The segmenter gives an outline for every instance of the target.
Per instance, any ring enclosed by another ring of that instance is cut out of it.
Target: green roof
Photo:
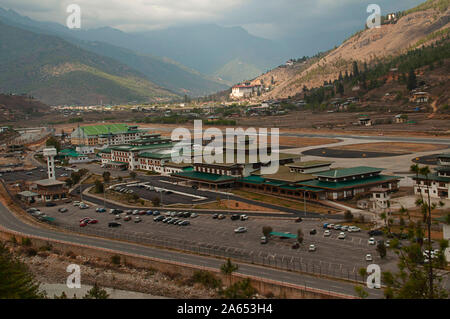
[[[171,158],[172,154],[170,153],[157,153],[145,152],[140,154],[139,153],[139,157],[155,159],[164,159]]]
[[[93,136],[98,135],[103,135],[111,133],[112,134],[123,133],[128,131],[128,125],[124,124],[108,124],[104,125],[100,125],[86,126],[80,127],[80,129],[83,130],[84,134]]]
[[[450,158],[450,153],[442,153],[444,154],[440,154],[436,157],[441,158]]]
[[[297,235],[285,233],[279,232],[271,232],[270,234],[271,236],[282,237],[294,239],[298,238],[297,237]]]
[[[186,171],[178,173],[172,174],[172,176],[185,178],[197,180],[210,182],[214,183],[223,182],[234,181],[235,179],[234,177],[216,174],[207,173],[194,171]]]
[[[74,150],[72,149],[65,149],[61,151],[60,150],[59,155],[63,156],[76,157],[80,157],[85,155],[80,154]]]
[[[173,143],[165,143],[163,144],[159,144],[143,145],[137,146],[129,145],[125,145],[111,146],[110,148],[111,150],[122,151],[141,151],[154,149],[169,148],[173,146]]]
[[[428,177],[419,174],[418,177],[420,179],[425,180],[427,179],[432,181],[445,182],[450,182],[450,177],[439,176],[439,175],[435,173],[431,173],[433,174],[428,175]],[[416,176],[414,175],[409,177],[413,178],[411,179],[416,179]]]
[[[260,176],[254,175],[250,175],[250,176],[240,179],[241,182],[256,184],[260,184],[265,182],[265,179]]]
[[[379,175],[375,176],[362,179],[351,180],[347,181],[335,182],[329,182],[316,180],[308,181],[297,183],[302,186],[307,186],[316,188],[327,189],[335,189],[348,188],[370,184],[375,183],[380,183],[399,179],[402,177],[396,176]]]
[[[340,169],[336,169],[328,171],[316,173],[313,175],[320,177],[333,178],[337,178],[350,177],[350,176],[366,174],[375,173],[381,172],[384,169],[380,168],[377,168],[364,166],[360,166],[358,167],[346,168]]]

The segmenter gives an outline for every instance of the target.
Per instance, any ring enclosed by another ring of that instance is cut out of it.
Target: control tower
[[[54,148],[46,148],[43,150],[43,154],[47,159],[48,175],[48,179],[51,180],[56,180],[55,168],[54,159],[57,154],[57,150]]]

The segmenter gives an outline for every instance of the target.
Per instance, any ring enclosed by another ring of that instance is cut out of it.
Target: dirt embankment
[[[92,285],[96,282],[103,287],[144,293],[156,296],[160,296],[179,299],[218,298],[217,291],[212,289],[205,289],[202,285],[192,283],[189,278],[185,278],[180,275],[169,273],[163,273],[150,269],[139,269],[122,265],[116,265],[103,261],[99,258],[86,257],[73,254],[63,254],[48,247],[38,251],[16,244],[8,243],[6,245],[12,253],[28,266],[30,270],[38,281],[42,283],[57,284],[65,284],[69,273],[66,272],[67,265],[76,264],[80,266],[81,270],[81,281],[82,285]],[[83,297],[77,295],[78,298]],[[74,296],[67,296],[71,298]]]

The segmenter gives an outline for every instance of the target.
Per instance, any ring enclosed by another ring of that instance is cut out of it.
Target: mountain
[[[232,74],[231,78],[241,80],[254,76],[254,69],[257,68],[260,74],[266,70],[280,64],[285,61],[283,45],[277,43],[273,41],[253,36],[241,27],[223,27],[212,24],[207,25],[198,25],[186,27],[172,27],[167,29],[135,33],[133,35],[143,37],[140,49],[144,52],[153,52],[158,55],[166,56],[203,73],[214,75],[224,78],[230,78],[230,74],[221,74],[221,69],[230,69],[225,66],[237,60],[252,67],[248,69],[251,73],[245,74],[246,68]]]
[[[7,10],[0,8],[0,19],[6,24],[33,32],[49,35],[63,37],[65,41],[69,42],[86,50],[100,55],[109,57],[138,71],[144,75],[150,81],[157,85],[168,89],[180,95],[201,96],[225,89],[230,83],[206,76],[196,71],[186,67],[170,59],[157,57],[148,53],[141,53],[131,50],[129,42],[134,43],[140,43],[142,39],[112,28],[102,28],[90,30],[71,30],[60,24],[49,22],[38,22],[19,14],[12,10]],[[110,43],[118,43],[124,46],[118,46]]]
[[[98,104],[102,101],[106,103],[126,103],[132,101],[153,101],[177,97],[177,95],[147,80],[144,75],[110,58],[95,54],[65,41],[58,37],[35,33],[8,25],[0,22],[0,92],[26,93],[33,96],[50,105],[67,104]]]
[[[302,93],[304,85],[308,88],[317,87],[323,85],[324,81],[333,81],[338,78],[340,73],[345,74],[345,72],[351,73],[354,60],[361,66],[365,63],[369,65],[374,65],[383,60],[394,57],[431,42],[443,36],[447,36],[449,32],[450,21],[449,0],[430,0],[415,8],[403,12],[396,23],[385,24],[378,28],[364,30],[359,32],[344,42],[338,47],[319,56],[288,67],[284,66],[276,68],[254,80],[253,83],[273,83],[269,92],[262,95],[260,99],[283,98]]]
[[[8,94],[0,94],[0,121],[4,122],[8,121],[12,121],[28,117],[32,117],[42,115],[50,111],[50,107],[47,105],[37,100],[30,96],[24,96]]]
[[[251,35],[244,29],[240,27],[222,27],[214,24],[179,27],[172,27],[167,29],[141,32],[127,33],[111,27],[106,27],[91,29],[71,30],[57,23],[45,22],[38,22],[22,16],[11,10],[0,9],[0,17],[4,18],[22,28],[26,27],[34,28],[30,31],[49,33],[56,35],[64,35],[66,40],[72,42],[77,39],[86,43],[76,43],[90,50],[92,42],[96,43],[100,42],[111,45],[105,52],[112,54],[116,57],[122,56],[122,52],[112,52],[111,49],[126,49],[135,53],[141,58],[145,56],[150,66],[163,63],[162,69],[170,69],[174,75],[168,75],[169,83],[177,77],[187,80],[168,87],[177,91],[178,86],[182,92],[191,90],[193,95],[200,95],[194,93],[210,93],[224,89],[231,84],[255,76],[284,62],[287,58],[285,45]],[[154,74],[161,74],[157,71],[149,73],[148,78],[157,84],[164,85],[167,81],[160,83]],[[238,61],[246,66],[242,69],[229,67]],[[132,58],[119,61],[127,64]],[[166,58],[155,58],[157,56]]]
[[[244,62],[237,58],[224,65],[213,74],[218,77],[231,83],[237,83],[247,78],[253,78],[259,76],[262,72],[262,70],[255,66],[251,64]]]

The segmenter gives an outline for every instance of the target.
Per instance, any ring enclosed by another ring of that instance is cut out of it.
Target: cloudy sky
[[[105,26],[110,26],[126,31],[137,31],[193,24],[215,23],[224,26],[241,26],[251,33],[261,37],[278,40],[287,38],[302,41],[313,38],[318,41],[323,41],[328,46],[339,43],[344,38],[363,27],[368,16],[366,9],[369,4],[375,3],[380,6],[383,14],[412,7],[426,0],[262,0],[0,0],[0,6],[6,8],[15,10],[23,15],[29,16],[34,19],[64,23],[67,17],[66,9],[68,5],[74,3],[80,5],[82,12],[82,28],[91,28]],[[341,35],[336,39],[337,34]]]

